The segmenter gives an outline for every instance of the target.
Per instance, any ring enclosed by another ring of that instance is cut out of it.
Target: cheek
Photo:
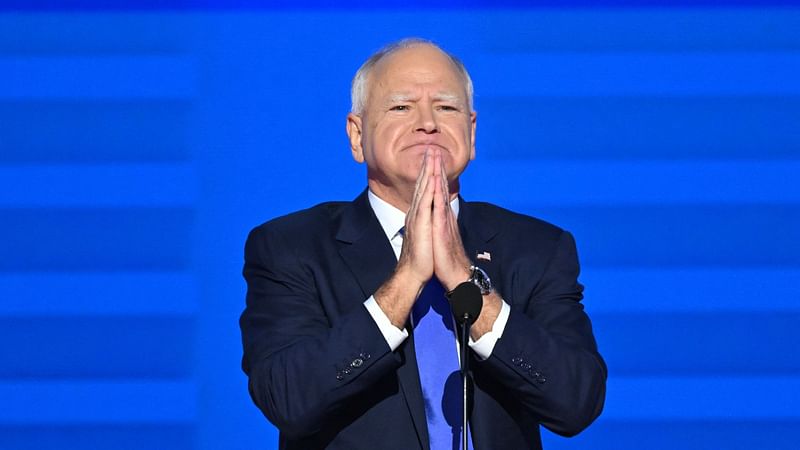
[[[377,127],[374,134],[374,141],[373,143],[378,153],[388,154],[396,151],[395,147],[402,133],[402,128],[396,124],[385,124],[385,125]]]
[[[459,122],[450,127],[450,135],[454,145],[457,148],[462,152],[469,149],[471,140],[471,130],[468,124],[463,124]]]

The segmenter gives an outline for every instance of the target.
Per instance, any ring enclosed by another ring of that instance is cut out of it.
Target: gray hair
[[[393,42],[386,45],[370,56],[357,71],[352,81],[351,92],[351,112],[357,115],[361,115],[364,111],[367,99],[368,83],[368,79],[371,72],[375,65],[384,58],[390,56],[398,51],[423,45],[429,45],[441,51],[450,59],[457,71],[463,78],[467,94],[467,101],[470,111],[473,109],[473,84],[470,76],[461,60],[455,56],[445,51],[440,47],[431,41],[421,38],[412,37]]]

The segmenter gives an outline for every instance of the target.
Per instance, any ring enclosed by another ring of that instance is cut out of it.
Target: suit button
[[[362,366],[364,362],[362,358],[357,358],[353,360],[350,365],[354,368],[358,368]]]
[[[350,367],[346,367],[341,371],[345,374],[350,374],[352,370]]]
[[[541,376],[535,380],[540,384],[544,384],[546,382],[546,378],[542,376]]]
[[[371,355],[370,354],[365,352],[361,352],[358,356],[364,360],[366,360],[370,359]]]
[[[344,375],[340,372],[338,374],[337,372],[336,378],[338,381],[342,381],[344,379]]]
[[[521,366],[526,370],[529,371],[532,369],[532,365],[528,363],[526,363]]]
[[[512,363],[516,365],[520,365],[523,361],[523,359],[519,357],[515,357],[511,359]]]

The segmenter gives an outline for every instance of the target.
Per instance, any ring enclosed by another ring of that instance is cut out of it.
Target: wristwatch
[[[476,285],[480,289],[482,295],[486,295],[492,292],[493,288],[492,282],[486,272],[480,268],[474,265],[470,266],[471,273],[470,278],[466,281]]]

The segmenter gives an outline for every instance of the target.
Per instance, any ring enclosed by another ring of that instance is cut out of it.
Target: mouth
[[[447,148],[439,144],[433,143],[416,143],[403,147],[400,151],[420,151],[424,152],[427,149],[431,147],[437,147],[444,151],[447,151]]]

